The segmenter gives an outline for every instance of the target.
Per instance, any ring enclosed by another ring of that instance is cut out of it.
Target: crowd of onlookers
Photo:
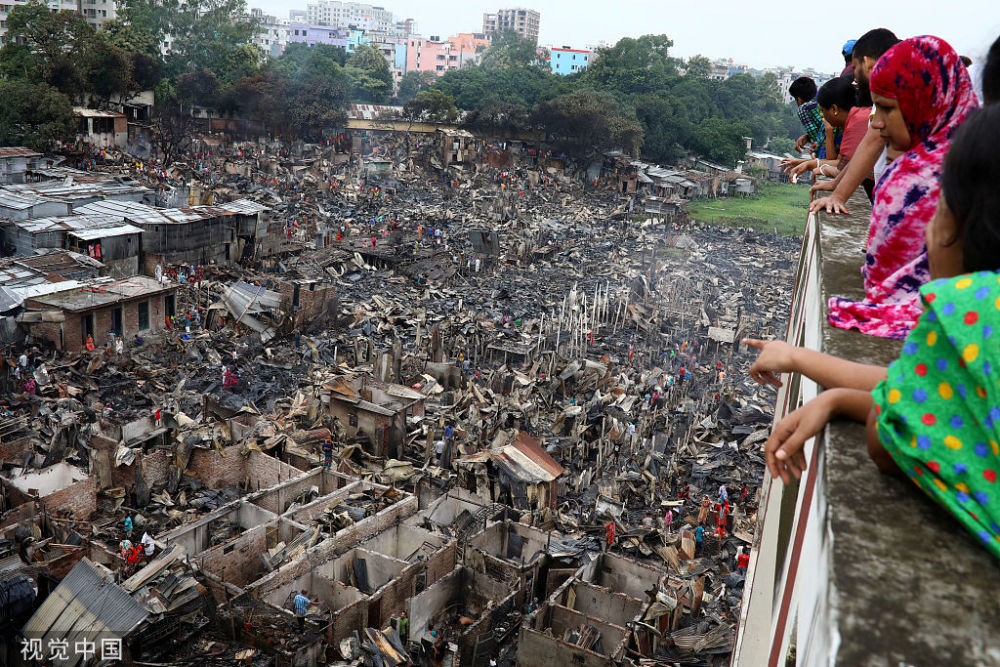
[[[781,385],[781,373],[802,373],[826,389],[816,398],[789,414],[776,426],[764,449],[770,473],[786,481],[801,476],[807,466],[804,445],[834,417],[848,417],[867,424],[869,454],[883,471],[906,475],[951,513],[995,555],[1000,556],[1000,253],[1000,38],[992,46],[975,82],[968,69],[972,63],[939,37],[921,36],[902,39],[880,27],[844,44],[845,68],[841,76],[820,86],[803,77],[790,86],[805,132],[796,147],[810,150],[812,157],[786,160],[786,167],[795,177],[811,169],[818,178],[812,188],[811,212],[848,213],[848,200],[861,186],[873,205],[861,275],[866,293],[862,301],[836,297],[828,301],[828,319],[832,326],[901,341],[898,359],[885,368],[852,362],[777,341],[746,341],[762,352],[750,371],[757,382]]]

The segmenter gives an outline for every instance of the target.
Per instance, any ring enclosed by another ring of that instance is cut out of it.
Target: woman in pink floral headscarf
[[[935,211],[940,194],[939,178],[951,137],[957,128],[978,105],[970,76],[956,51],[943,40],[932,35],[906,39],[885,52],[871,73],[870,87],[876,109],[872,127],[878,129],[890,148],[903,152],[885,171],[876,186],[864,267],[865,300],[860,302],[834,297],[829,300],[829,321],[836,327],[847,329],[854,328],[871,335],[901,339],[913,328],[921,311],[918,288],[929,280],[925,243],[925,229]]]

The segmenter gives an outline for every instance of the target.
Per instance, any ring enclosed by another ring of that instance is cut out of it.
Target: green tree
[[[465,119],[464,125],[481,133],[500,136],[509,136],[521,133],[530,128],[529,114],[526,108],[516,101],[497,96],[493,96],[486,99],[477,110]]]
[[[401,78],[396,96],[398,101],[404,104],[415,97],[418,93],[429,89],[436,83],[437,79],[436,75],[432,72],[426,71],[409,71]]]
[[[385,104],[392,95],[393,86],[392,73],[384,56],[377,48],[369,44],[365,44],[358,47],[350,56],[347,61],[346,70],[352,82],[354,98],[359,101],[377,104]]]
[[[260,52],[252,43],[258,29],[258,22],[248,17],[246,0],[119,0],[118,13],[120,20],[140,33],[154,35],[157,44],[161,44],[168,35],[172,38],[171,48],[165,59],[167,72],[172,78],[191,71],[212,70],[224,85],[229,85],[256,68],[260,59]]]
[[[127,100],[140,90],[140,86],[135,77],[135,59],[132,54],[112,44],[102,35],[96,35],[91,44],[91,49],[88,55],[89,63],[86,82],[87,91],[106,103],[116,96]]]
[[[428,120],[434,122],[452,122],[457,118],[458,112],[454,103],[454,99],[439,90],[431,90],[418,93],[415,98],[404,104],[403,113],[405,117],[416,120]]]
[[[126,22],[119,16],[104,23],[100,28],[110,43],[128,52],[143,54],[159,58],[160,54],[159,42],[157,37],[151,29],[142,25],[137,25]]]
[[[792,138],[778,136],[771,138],[767,146],[767,150],[773,154],[782,155],[786,153],[795,154],[795,142]]]
[[[698,54],[688,59],[685,65],[686,75],[699,78],[709,78],[712,71],[712,63],[707,57]]]
[[[176,100],[187,107],[197,106],[214,107],[217,103],[220,90],[220,83],[212,70],[204,69],[199,71],[186,73],[177,78],[175,90]]]
[[[595,59],[588,65],[583,78],[587,83],[601,89],[612,89],[627,94],[653,92],[668,87],[670,78],[677,76],[676,60],[669,55],[669,50],[674,44],[666,35],[645,35],[638,38],[624,38],[612,47],[599,49]]]
[[[729,166],[735,166],[737,162],[745,157],[746,151],[746,145],[743,138],[747,133],[746,126],[741,123],[734,123],[718,117],[711,117],[703,120],[694,127],[689,147],[711,160]]]
[[[609,96],[591,91],[579,91],[539,104],[533,112],[532,120],[545,130],[555,144],[566,150],[580,154],[591,154],[613,148],[619,148],[635,153],[642,142],[643,131],[634,114],[628,114],[619,108],[613,99]]]
[[[8,16],[6,42],[0,52],[0,73],[7,78],[36,82],[43,81],[55,87],[72,99],[80,99],[87,87],[88,66],[96,32],[78,13],[66,11],[51,12],[41,0],[30,0],[28,4],[15,7]]]
[[[483,68],[490,69],[526,68],[540,63],[538,50],[535,40],[528,38],[521,38],[514,30],[508,30],[494,37],[490,46],[482,56],[481,63]]]
[[[52,149],[59,142],[69,142],[73,139],[76,120],[69,98],[48,84],[19,81],[0,81],[0,100],[5,100],[0,106],[0,145],[22,145],[41,151]]]

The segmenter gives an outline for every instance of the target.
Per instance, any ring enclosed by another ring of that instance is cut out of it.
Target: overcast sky
[[[507,3],[488,0],[377,0],[371,4],[382,5],[401,18],[416,18],[421,35],[446,37],[456,33],[480,31],[483,12],[520,5],[541,11],[540,40],[541,45],[569,45],[577,48],[644,34],[667,34],[674,42],[673,54],[684,58],[699,53],[715,58],[727,58],[756,67],[780,66],[813,67],[822,72],[841,69],[840,48],[847,39],[855,38],[874,27],[888,27],[902,38],[923,34],[935,34],[949,42],[961,53],[980,61],[994,39],[1000,34],[1000,2],[996,0],[863,0],[856,3],[777,0],[535,0]],[[285,19],[290,8],[305,8],[307,0],[248,0],[249,6],[260,8]]]

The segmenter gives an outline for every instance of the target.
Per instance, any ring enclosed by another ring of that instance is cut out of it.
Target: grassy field
[[[782,235],[800,236],[805,224],[808,210],[809,194],[809,186],[795,185],[784,183],[767,183],[758,195],[744,198],[738,197],[693,200],[689,206],[690,218],[699,222],[725,226],[748,227],[764,232],[777,232]]]

